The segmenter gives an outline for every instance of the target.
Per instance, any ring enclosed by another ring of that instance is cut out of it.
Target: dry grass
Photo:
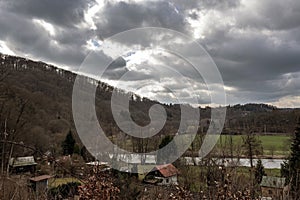
[[[83,184],[82,183],[82,182],[76,178],[72,177],[68,177],[70,178],[53,178],[49,179],[48,184],[49,182],[49,186],[50,188],[59,186],[60,185],[66,184],[71,182],[75,182]]]

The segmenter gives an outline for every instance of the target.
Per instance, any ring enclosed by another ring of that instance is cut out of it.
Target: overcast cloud
[[[0,51],[52,63],[71,70],[76,71],[90,51],[98,48],[110,36],[133,28],[150,27],[162,27],[178,31],[192,37],[201,44],[212,57],[217,65],[224,80],[228,104],[245,103],[253,102],[274,104],[281,107],[300,107],[300,1],[294,0],[266,0],[262,1],[256,0],[172,0],[168,1],[160,0],[128,0],[123,1],[69,0],[0,0]],[[172,92],[175,92],[188,102],[191,97],[189,86],[186,81],[177,77],[170,77],[168,73],[164,73],[164,66],[173,67],[185,75],[193,86],[193,90],[200,94],[198,98],[200,104],[209,104],[209,95],[202,79],[194,76],[190,66],[171,55],[154,54],[148,55],[137,52],[127,52],[127,54],[111,63],[102,79],[114,85],[124,74],[129,73],[127,79],[118,84],[125,89],[131,90],[138,85],[142,86],[148,82],[148,86],[137,91],[142,94],[166,102],[172,102]],[[130,39],[139,41],[139,44],[149,44],[148,35],[134,36]],[[162,87],[149,87],[155,80],[158,72],[161,77],[160,82]],[[101,52],[104,59],[113,61],[111,56],[106,53]],[[195,53],[192,49],[187,49],[191,55]],[[119,41],[120,44],[126,45],[126,41]]]

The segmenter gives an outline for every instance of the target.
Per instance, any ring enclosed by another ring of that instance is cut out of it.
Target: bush
[[[81,184],[77,182],[71,182],[69,183],[60,185],[56,187],[50,189],[48,193],[48,198],[51,199],[63,198],[64,199],[69,197],[73,197],[74,195],[78,195],[78,188]]]

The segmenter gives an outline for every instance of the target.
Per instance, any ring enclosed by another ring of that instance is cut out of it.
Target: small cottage
[[[160,185],[177,185],[178,183],[177,179],[178,177],[179,172],[175,166],[171,164],[167,164],[165,165],[160,165],[153,168],[146,176],[144,180],[146,183],[150,183]]]
[[[261,184],[260,183],[262,198],[260,199],[265,200],[273,199],[280,200],[286,200],[288,195],[288,188],[289,187],[285,186],[285,178],[274,177],[268,176],[263,176]]]
[[[29,172],[34,173],[37,163],[35,161],[33,156],[29,156],[27,157],[21,157],[11,158],[9,162],[10,167],[12,172],[18,173],[23,172]]]
[[[48,179],[52,178],[51,177],[50,175],[44,175],[35,177],[29,179],[30,185],[33,190],[36,194],[45,194],[47,192],[48,186]]]

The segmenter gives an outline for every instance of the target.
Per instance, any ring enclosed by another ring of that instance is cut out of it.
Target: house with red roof
[[[163,165],[160,165],[153,168],[146,176],[144,180],[144,182],[153,184],[162,185],[177,185],[178,183],[178,178],[179,172],[175,166],[171,164],[167,164]]]

